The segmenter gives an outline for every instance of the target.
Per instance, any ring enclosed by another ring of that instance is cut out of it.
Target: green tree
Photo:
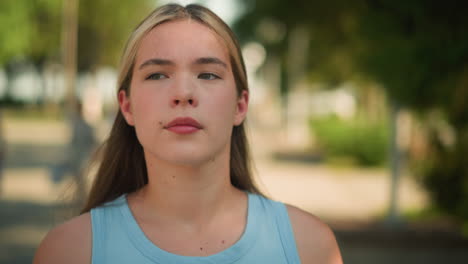
[[[0,46],[0,67],[4,66],[9,80],[14,73],[17,61],[26,59],[32,62],[38,69],[41,73],[47,60],[56,60],[59,56],[60,34],[60,22],[61,0],[5,0],[0,3],[0,35],[3,36]],[[7,82],[7,97],[9,94],[10,88]]]
[[[18,61],[25,60],[34,63],[39,73],[43,73],[45,65],[49,62],[61,62],[62,42],[63,0],[1,0],[0,5],[0,35],[2,39],[0,43],[0,67],[4,68],[7,74],[7,78],[11,79],[15,73]],[[139,20],[150,12],[155,5],[155,1],[147,0],[124,0],[120,1],[100,0],[79,0],[78,69],[82,72],[89,72],[102,65],[116,66],[121,54],[126,39]],[[7,83],[7,96],[10,88]]]
[[[446,143],[430,125],[431,152],[421,176],[424,184],[430,192],[437,206],[447,212],[468,219],[468,164],[464,159],[468,153],[468,109],[466,105],[468,94],[468,36],[465,31],[468,26],[468,18],[465,13],[468,7],[467,2],[454,0],[444,1],[396,1],[382,0],[378,1],[368,1],[360,21],[360,49],[355,57],[361,70],[383,85],[391,98],[420,113],[423,118],[429,118],[426,114],[438,109],[453,131],[453,143]]]
[[[5,0],[0,2],[0,33],[2,36],[2,41],[0,41],[0,65],[4,65],[13,57],[23,55],[26,51],[31,40],[32,30],[30,26],[31,22],[30,17],[30,11],[28,3],[25,1]]]
[[[256,40],[264,44],[269,55],[282,57],[283,72],[287,73],[293,65],[287,65],[291,50],[289,38],[296,27],[305,28],[310,39],[308,50],[304,51],[307,57],[307,72],[312,80],[328,81],[332,85],[351,78],[369,80],[377,83],[383,87],[391,101],[395,101],[419,114],[423,120],[434,110],[440,111],[453,131],[453,142],[446,143],[435,130],[430,130],[431,146],[425,168],[420,174],[436,205],[448,213],[468,219],[468,163],[464,160],[468,153],[468,108],[466,104],[468,96],[468,35],[465,31],[468,27],[467,2],[454,0],[443,1],[429,0],[400,1],[384,0],[371,0],[349,1],[340,0],[326,1],[275,1],[257,0],[249,5],[249,1],[244,1],[247,10],[236,25],[237,33],[245,40]],[[267,37],[270,31],[268,27],[264,27],[265,21],[273,21],[277,28],[284,28],[284,37],[273,42]]]
[[[138,22],[152,11],[155,5],[155,1],[147,0],[126,0],[122,1],[102,0],[80,0],[79,5],[78,62],[78,67],[79,71],[91,71],[98,66],[105,65],[116,67],[121,55],[125,42],[132,30],[136,27]]]

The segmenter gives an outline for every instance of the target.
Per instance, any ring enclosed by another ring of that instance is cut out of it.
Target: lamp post
[[[398,118],[400,111],[400,105],[396,102],[390,99],[390,127],[391,131],[390,146],[389,151],[391,175],[390,194],[390,199],[389,210],[387,220],[387,224],[392,227],[399,227],[402,223],[402,221],[398,206],[399,189],[399,185],[401,176],[401,162],[402,160],[401,153],[398,142],[399,137],[401,136],[399,132],[401,130],[399,126]]]

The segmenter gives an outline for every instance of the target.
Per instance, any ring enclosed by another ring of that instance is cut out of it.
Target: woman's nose
[[[188,78],[181,78],[175,82],[173,87],[172,88],[174,92],[171,99],[171,103],[170,101],[172,107],[181,106],[190,106],[195,107],[198,105],[198,101],[195,95],[194,86],[195,84],[191,82]]]
[[[189,98],[174,98],[171,103],[171,106],[175,107],[176,106],[186,106],[184,105],[196,106],[197,104],[195,99]]]

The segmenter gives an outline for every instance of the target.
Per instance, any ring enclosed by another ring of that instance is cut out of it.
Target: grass
[[[63,110],[57,106],[51,105],[52,106],[37,107],[39,106],[24,105],[26,106],[5,108],[1,110],[2,112],[2,117],[6,119],[13,120],[36,121],[64,120],[65,116]]]

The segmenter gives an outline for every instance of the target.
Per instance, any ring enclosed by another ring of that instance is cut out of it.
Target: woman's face
[[[161,24],[150,31],[142,40],[136,57],[130,89],[129,97],[122,90],[119,94],[119,102],[121,110],[128,124],[135,127],[138,139],[143,147],[146,159],[152,159],[185,165],[195,166],[209,161],[223,153],[229,155],[230,140],[233,126],[241,124],[245,117],[248,103],[248,94],[246,90],[238,97],[227,49],[218,35],[205,26],[192,20],[181,20]]]

